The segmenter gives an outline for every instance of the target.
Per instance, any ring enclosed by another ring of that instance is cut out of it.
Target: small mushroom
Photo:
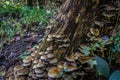
[[[27,56],[23,61],[23,63],[28,63],[32,61],[32,57],[31,56]]]
[[[40,74],[44,73],[44,70],[36,68],[34,71],[36,72],[34,73]]]
[[[22,69],[18,71],[17,70],[17,75],[20,75],[18,76],[23,75],[27,75],[28,73],[28,69]]]
[[[42,73],[44,74],[36,74],[36,77],[41,78],[45,77],[46,73]]]
[[[48,37],[49,38],[53,38],[53,34],[49,34]]]
[[[71,54],[70,55],[65,57],[66,60],[72,62],[70,61],[75,61],[76,59],[75,53],[74,55],[73,53]]]
[[[66,44],[61,45],[64,47],[65,47],[65,48],[70,46],[70,44],[68,43]]]
[[[47,54],[47,57],[50,59],[54,58],[54,54],[50,53],[51,54]]]
[[[47,28],[47,29],[51,29],[53,26],[52,25],[48,25]]]
[[[90,61],[94,59],[94,57],[84,56],[81,55],[78,59],[81,63],[82,64],[88,63]]]
[[[62,77],[62,74],[60,74],[64,71],[62,69],[57,67],[55,67],[51,68],[48,72],[48,77],[51,78],[58,78]]]
[[[64,65],[64,70],[65,72],[69,72],[73,71],[77,69],[77,67],[76,63],[72,62],[74,63],[65,62]]]
[[[58,39],[65,37],[61,34],[57,34],[56,37]]]
[[[64,66],[64,61],[59,61],[57,67],[62,68],[63,70]]]
[[[45,66],[42,61],[39,61],[37,65],[35,66],[39,68],[45,67]]]
[[[48,63],[52,64],[55,64],[59,61],[55,58],[49,61],[51,62]]]
[[[45,51],[44,55],[45,54],[49,54],[50,52],[49,51]]]
[[[39,58],[42,60],[47,60],[48,59],[46,55],[43,55]]]
[[[20,70],[24,68],[23,65],[18,65],[14,67],[14,71],[16,71]]]
[[[23,76],[16,76],[14,80],[25,80],[27,79]]]
[[[32,53],[31,55],[33,58],[39,55],[36,53]]]
[[[36,64],[32,66],[34,70],[35,69],[37,68],[37,64]]]
[[[26,67],[30,66],[32,64],[30,63],[23,63],[23,66]]]
[[[53,40],[53,38],[48,38],[46,39],[48,42],[52,42]]]
[[[40,56],[44,54],[44,52],[42,51],[40,52],[39,53]]]
[[[70,41],[70,39],[66,38],[62,41],[65,43],[71,42]]]
[[[37,59],[35,60],[33,60],[33,64],[36,64],[40,61]]]
[[[32,56],[32,60],[39,58],[39,54],[37,53],[32,53],[31,56]]]
[[[47,48],[47,51],[53,51],[53,46],[51,46]]]

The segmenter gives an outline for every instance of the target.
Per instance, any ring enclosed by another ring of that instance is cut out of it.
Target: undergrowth
[[[0,2],[0,19],[1,17],[0,22],[0,38],[1,42],[0,44],[1,44],[0,48],[2,48],[2,44],[6,39],[9,42],[14,35],[16,34],[23,35],[23,29],[27,29],[35,26],[39,26],[38,27],[43,25],[44,24],[48,23],[49,19],[49,18],[47,17],[52,16],[52,11],[49,12],[51,13],[47,13],[47,12],[46,8],[29,7],[22,4],[16,3],[18,4],[14,3],[13,3],[9,1],[3,1],[5,2]]]

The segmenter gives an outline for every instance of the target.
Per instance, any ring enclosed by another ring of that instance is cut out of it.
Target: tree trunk
[[[45,50],[49,45],[47,43],[46,39],[49,34],[61,35],[66,36],[66,38],[70,39],[70,45],[69,47],[65,49],[65,55],[68,54],[75,52],[74,51],[75,46],[76,46],[82,42],[83,42],[85,38],[84,37],[87,33],[89,30],[89,28],[94,26],[93,20],[94,21],[97,14],[97,10],[100,3],[100,1],[99,0],[95,1],[97,0],[88,1],[90,0],[83,1],[85,0],[66,0],[66,1],[61,8],[61,14],[60,12],[57,16],[58,25],[57,23],[51,30],[49,30],[45,38],[41,44],[44,44],[42,45],[44,46],[40,45],[40,50],[38,51]],[[57,56],[61,54],[57,53],[58,54]],[[60,50],[59,48],[56,50]]]
[[[34,0],[26,0],[26,5],[30,7],[34,6],[33,5],[32,1]]]

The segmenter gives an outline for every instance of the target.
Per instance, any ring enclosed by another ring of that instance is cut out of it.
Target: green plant
[[[105,62],[107,61],[102,58],[98,56],[96,56],[95,59],[97,63],[95,66],[99,74],[99,75],[103,75],[104,76],[110,80],[120,80],[120,71],[118,70],[117,70],[112,73],[111,74],[110,76],[110,68],[107,62]]]
[[[35,7],[31,8],[30,8],[26,6],[24,7],[23,8],[21,14],[21,19],[22,23],[26,25],[27,27],[31,25],[31,24],[35,24],[38,23],[36,24],[43,23],[47,23],[48,21],[47,14],[45,9],[39,9]]]
[[[4,38],[5,37],[9,40],[17,33],[21,34],[22,33],[22,29],[20,28],[22,28],[20,23],[18,22],[15,21],[17,20],[12,19],[10,23],[10,21],[4,21],[4,20],[1,22],[0,31],[1,38]]]
[[[109,80],[120,80],[120,70],[117,70],[115,71],[110,75]]]
[[[109,77],[110,73],[110,69],[108,64],[105,60],[98,56],[96,56],[95,59],[97,63],[95,66],[100,76],[101,75],[102,75],[106,77],[107,79]]]
[[[6,2],[1,3],[3,2],[0,2],[0,7],[1,5],[0,10],[0,15],[9,14],[9,17],[12,13],[19,12],[22,10],[23,5],[19,4],[11,4],[11,2],[9,1],[4,1]]]
[[[82,47],[82,49],[80,49],[82,53],[83,53],[88,56],[90,53],[91,48],[89,46],[86,46]]]

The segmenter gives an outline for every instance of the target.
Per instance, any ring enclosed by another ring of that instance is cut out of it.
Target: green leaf
[[[84,47],[81,48],[83,49],[80,49],[82,53],[83,53],[88,56],[90,53],[90,47],[86,46]]]
[[[110,77],[109,80],[120,80],[120,70],[117,70],[113,72]]]
[[[110,71],[109,65],[108,64],[105,60],[98,56],[96,56],[95,59],[97,63],[97,65],[95,65],[96,68],[99,74],[105,76],[105,77],[109,77]]]

